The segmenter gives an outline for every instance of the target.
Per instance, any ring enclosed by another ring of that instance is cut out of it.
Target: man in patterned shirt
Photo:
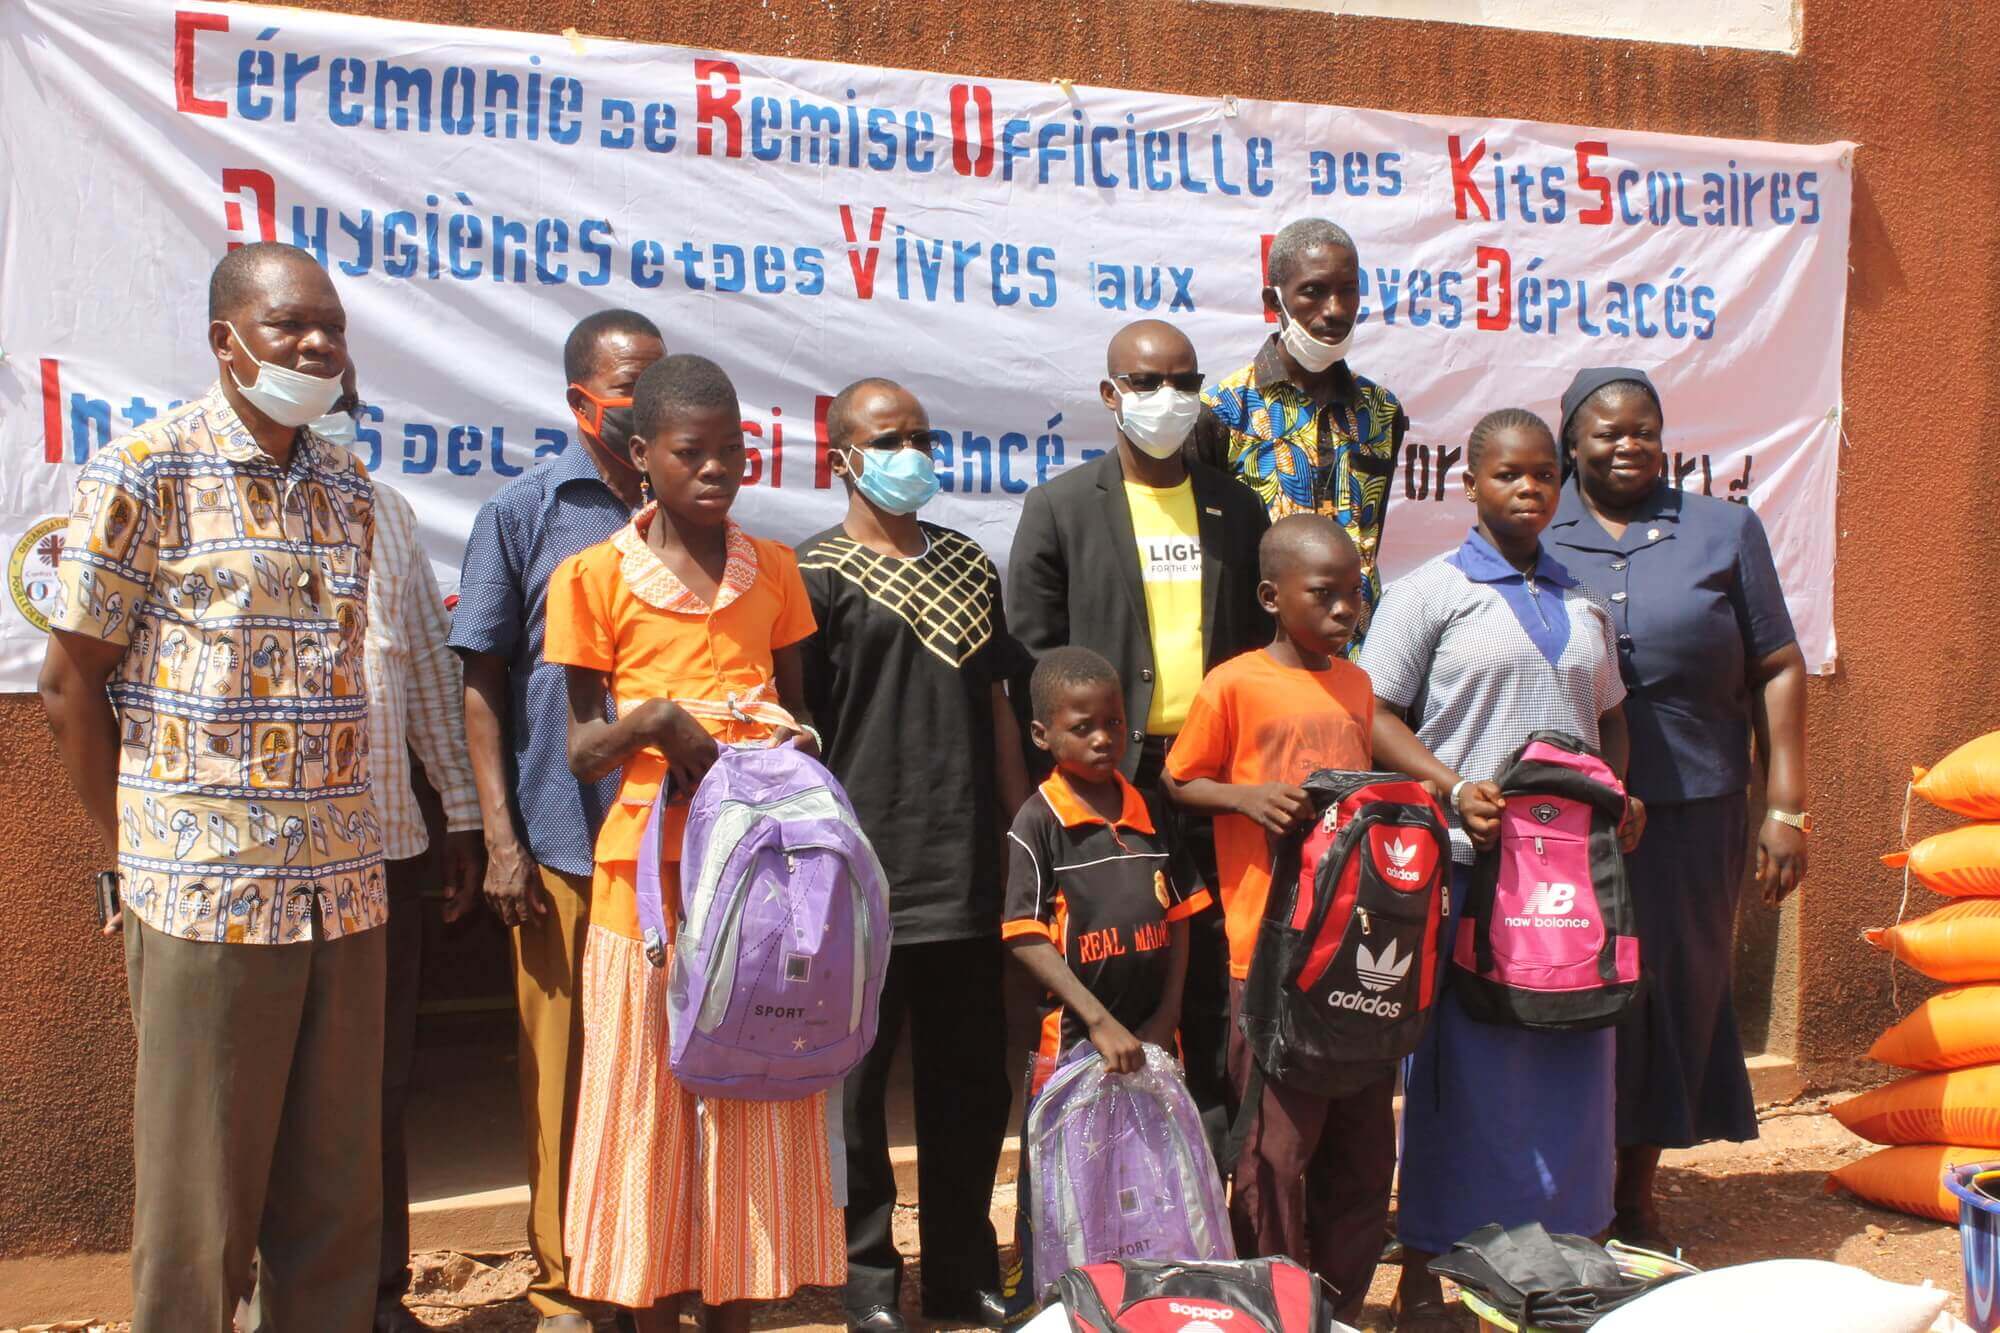
[[[98,451],[77,484],[40,690],[67,770],[86,811],[118,852],[129,985],[139,1040],[134,1113],[136,1180],[132,1266],[136,1331],[226,1328],[260,1255],[256,1303],[263,1328],[344,1330],[368,1327],[374,1300],[380,1205],[379,1145],[386,906],[378,819],[371,802],[364,642],[374,521],[373,487],[358,460],[304,428],[337,398],[346,358],[344,309],[328,275],[302,249],[269,243],[241,247],[218,263],[210,282],[208,340],[221,374],[206,394]]]
[[[1231,472],[1257,492],[1273,520],[1298,511],[1331,515],[1347,529],[1363,557],[1364,612],[1347,651],[1357,657],[1381,586],[1377,565],[1393,472],[1409,421],[1393,392],[1351,371],[1347,361],[1360,304],[1358,259],[1354,243],[1345,230],[1325,219],[1307,218],[1287,224],[1274,238],[1267,260],[1263,305],[1280,323],[1249,365],[1207,388],[1202,396],[1228,434],[1220,456],[1204,460]]]

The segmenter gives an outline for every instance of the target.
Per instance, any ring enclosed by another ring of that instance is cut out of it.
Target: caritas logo
[[[1438,844],[1418,830],[1390,825],[1378,825],[1369,829],[1368,836],[1370,854],[1376,870],[1388,884],[1406,892],[1420,891],[1431,883],[1436,873],[1439,856]]]

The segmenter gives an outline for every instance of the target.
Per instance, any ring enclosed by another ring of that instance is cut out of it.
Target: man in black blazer
[[[1165,321],[1149,320],[1126,326],[1111,340],[1100,393],[1117,429],[1117,447],[1027,492],[1009,559],[1006,598],[1008,619],[1016,638],[1035,656],[1066,643],[1089,647],[1112,661],[1123,681],[1130,742],[1123,772],[1139,786],[1152,785],[1201,676],[1225,659],[1269,643],[1273,626],[1257,602],[1257,546],[1270,521],[1254,492],[1220,470],[1186,458],[1182,446],[1195,421],[1201,377],[1194,347],[1181,331]],[[1163,626],[1151,624],[1146,576],[1190,573],[1156,537],[1144,555],[1134,524],[1134,497],[1149,515],[1172,504],[1184,487],[1195,526],[1200,593],[1197,613]],[[1170,394],[1184,395],[1196,405],[1156,428],[1144,410]],[[1167,715],[1168,730],[1157,730],[1156,696],[1164,692],[1180,701],[1180,716]],[[1120,400],[1134,401],[1129,425]],[[1198,662],[1190,680],[1180,668]],[[1188,651],[1199,634],[1199,654]]]
[[[1127,326],[1111,339],[1100,394],[1116,429],[1117,448],[1071,469],[1026,494],[1009,561],[1006,614],[1016,638],[1036,656],[1065,643],[1090,647],[1111,661],[1122,677],[1130,742],[1122,766],[1136,786],[1157,789],[1164,760],[1203,674],[1229,657],[1268,644],[1274,628],[1258,603],[1258,543],[1270,523],[1258,495],[1226,473],[1190,459],[1185,445],[1199,415],[1202,378],[1192,342],[1172,324],[1148,319]],[[1218,912],[1194,920],[1181,1030],[1189,1084],[1215,1139],[1230,1113],[1223,1059],[1227,1027],[1226,955]],[[1182,836],[1212,879],[1212,842],[1207,820],[1182,816]]]

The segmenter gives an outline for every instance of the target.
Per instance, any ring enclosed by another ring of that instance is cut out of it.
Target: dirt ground
[[[1745,1145],[1717,1144],[1667,1155],[1661,1175],[1664,1223],[1691,1263],[1710,1268],[1780,1257],[1820,1258],[1851,1264],[1890,1280],[1918,1284],[1928,1280],[1953,1292],[1955,1309],[1963,1295],[1956,1229],[1863,1205],[1850,1197],[1824,1193],[1825,1172],[1871,1150],[1826,1114],[1824,1101],[1764,1109],[1761,1140]],[[416,1280],[410,1306],[429,1328],[464,1333],[531,1333],[537,1320],[522,1298],[532,1270],[525,1254],[471,1256],[432,1251],[415,1257]],[[758,1329],[837,1330],[841,1325],[837,1292],[814,1289],[759,1314]],[[1363,1327],[1386,1330],[1395,1269],[1378,1269]],[[915,1209],[899,1206],[895,1232],[906,1254],[916,1249]],[[80,1321],[37,1328],[74,1333],[126,1333],[129,1325]],[[993,1215],[1003,1237],[1012,1236],[1012,1186],[995,1196]],[[914,1317],[922,1264],[912,1262],[904,1303]]]

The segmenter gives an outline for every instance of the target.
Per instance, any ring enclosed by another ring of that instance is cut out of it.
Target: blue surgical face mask
[[[856,466],[850,458],[856,488],[872,503],[887,512],[897,514],[913,514],[936,495],[940,488],[933,458],[927,450],[906,448],[893,451],[867,450],[865,465]],[[846,453],[858,456],[862,451],[849,448]]]

